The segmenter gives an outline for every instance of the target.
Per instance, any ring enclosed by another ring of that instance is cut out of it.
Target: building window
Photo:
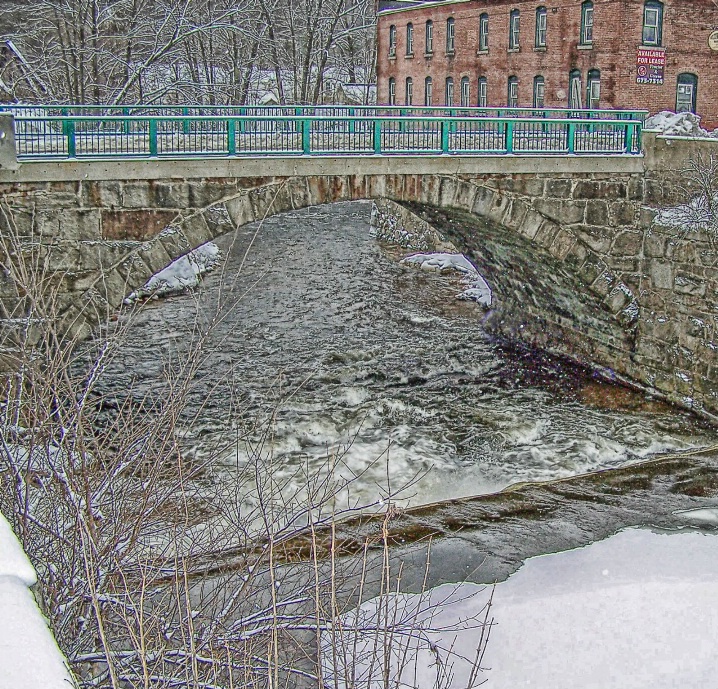
[[[396,40],[397,34],[395,25],[391,25],[389,28],[389,56],[391,57],[396,55]]]
[[[569,74],[569,84],[568,107],[571,109],[582,109],[582,98],[581,75],[579,70],[572,70]]]
[[[480,77],[478,80],[478,92],[477,103],[478,107],[487,107],[487,81],[486,77]]]
[[[508,80],[508,90],[507,103],[508,107],[513,108],[518,107],[518,77],[514,76],[510,76]]]
[[[445,84],[445,105],[449,106],[453,106],[454,96],[454,82],[452,77],[447,77]]]
[[[543,76],[535,76],[533,83],[533,108],[544,108],[545,90],[545,82]]]
[[[479,42],[478,49],[481,51],[488,51],[489,20],[488,14],[484,13],[480,15],[479,22]]]
[[[413,55],[413,23],[408,23],[406,27],[406,55],[409,56]]]
[[[405,84],[405,105],[409,106],[413,105],[413,81],[411,77],[407,77]]]
[[[395,78],[391,77],[388,84],[389,88],[389,105],[391,106],[396,105],[396,83]]]
[[[663,4],[654,0],[650,0],[645,3],[643,17],[642,42],[643,45],[661,46],[662,40]]]
[[[536,11],[535,40],[535,47],[539,48],[542,47],[546,47],[547,43],[547,11],[545,7],[539,7]]]
[[[519,10],[514,10],[510,12],[509,33],[509,50],[518,50],[519,48],[520,15]]]
[[[589,109],[598,109],[600,101],[600,71],[596,69],[593,69],[588,72],[587,77],[586,104]]]
[[[690,112],[695,113],[696,109],[697,88],[698,78],[695,74],[687,73],[678,74],[676,97],[676,112]]]
[[[446,54],[454,54],[455,48],[455,23],[454,18],[451,17],[447,19],[446,34]]]
[[[433,54],[433,23],[431,20],[427,20],[425,27],[425,54]]]
[[[580,44],[585,45],[591,45],[593,40],[593,24],[594,14],[593,2],[586,0],[582,5],[580,40]]]
[[[425,80],[424,105],[427,106],[432,106],[432,94],[433,86],[431,77],[426,77]]]
[[[461,107],[466,108],[470,106],[470,83],[468,77],[463,77],[461,80],[461,91],[460,95],[461,101]]]

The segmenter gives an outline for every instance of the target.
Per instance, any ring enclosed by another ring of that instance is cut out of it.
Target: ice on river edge
[[[472,680],[471,673],[492,588],[469,583],[440,585],[421,594],[390,594],[364,602],[360,607],[341,616],[341,622],[323,633],[322,644],[326,659],[333,654],[348,661],[347,673],[335,675],[325,659],[324,675],[327,686],[347,689],[347,677],[366,689],[383,688],[387,669],[391,684],[418,689],[467,689],[487,680],[488,689],[512,689],[523,686],[557,689],[606,689],[610,687],[625,689],[700,689],[715,685],[715,637],[718,630],[718,582],[714,579],[718,561],[715,533],[657,533],[644,529],[627,529],[609,538],[578,549],[530,558],[506,581],[496,584],[488,617],[491,629],[481,671]]]
[[[208,242],[174,261],[150,278],[144,286],[130,294],[124,302],[128,303],[147,297],[159,297],[177,293],[196,287],[199,283],[201,276],[211,270],[220,262],[222,255],[220,248],[212,242]]]
[[[487,308],[491,307],[493,297],[491,289],[487,282],[477,269],[463,254],[443,253],[416,253],[406,257],[400,261],[404,264],[418,265],[423,270],[443,271],[454,270],[463,274],[462,283],[468,287],[456,296],[460,299],[475,301]]]

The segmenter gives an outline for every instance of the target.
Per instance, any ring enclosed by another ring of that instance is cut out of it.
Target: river
[[[327,471],[329,465],[342,486],[339,498],[350,506],[382,503],[389,498],[405,506],[491,492],[517,482],[548,480],[644,460],[672,450],[711,445],[716,434],[693,415],[599,380],[572,364],[501,343],[482,330],[483,307],[455,299],[461,289],[456,275],[429,272],[399,263],[404,251],[381,244],[369,235],[370,203],[356,201],[286,213],[246,227],[217,241],[227,257],[225,264],[206,277],[199,291],[147,303],[130,317],[128,310],[120,319],[129,325],[120,356],[109,365],[106,378],[117,392],[128,389],[140,397],[161,389],[168,363],[184,361],[194,335],[204,334],[204,362],[197,373],[188,414],[182,444],[187,457],[208,460],[230,473],[245,464],[252,453],[263,452],[271,460],[274,479],[287,490],[301,490],[307,476]]]

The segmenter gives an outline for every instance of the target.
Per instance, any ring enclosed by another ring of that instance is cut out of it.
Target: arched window
[[[516,9],[511,11],[509,25],[509,50],[519,50],[520,17],[520,11]]]
[[[395,25],[391,25],[389,28],[389,56],[396,56],[396,42],[397,34]]]
[[[545,92],[545,84],[544,77],[539,75],[534,77],[533,84],[533,108],[544,108]]]
[[[642,39],[642,45],[659,46],[663,45],[662,44],[663,3],[653,0],[647,0],[644,5]]]
[[[482,13],[479,18],[479,34],[478,51],[488,51],[489,25],[489,15],[486,13]]]
[[[468,77],[463,77],[461,80],[461,91],[460,95],[461,103],[461,107],[466,108],[470,106],[470,82]]]
[[[680,73],[677,79],[676,104],[676,112],[691,112],[695,113],[696,109],[698,77],[694,74],[690,73]]]
[[[413,105],[413,79],[407,76],[405,84],[405,105],[409,106]]]
[[[487,107],[488,100],[487,97],[487,77],[479,77],[478,82],[478,88],[477,103],[478,107]]]
[[[454,101],[454,81],[452,77],[447,77],[445,83],[445,106],[452,106]]]
[[[413,55],[413,23],[408,23],[406,27],[406,55],[409,56]]]
[[[569,74],[569,83],[568,106],[571,109],[582,109],[582,97],[581,74],[579,70],[572,70]]]
[[[396,105],[396,82],[394,77],[390,77],[388,84],[388,104],[391,106]]]
[[[541,6],[536,9],[535,28],[535,47],[539,48],[547,46],[547,11],[545,7]]]
[[[433,86],[431,77],[426,77],[425,80],[424,103],[425,106],[432,106],[432,96]]]
[[[579,42],[583,45],[591,45],[593,40],[593,30],[594,10],[593,3],[591,0],[587,0],[581,4],[581,25]]]
[[[588,70],[587,78],[586,103],[587,108],[592,109],[598,109],[600,101],[600,71],[596,69]]]
[[[446,54],[454,54],[455,48],[455,21],[453,17],[448,17],[446,24]]]
[[[513,75],[508,78],[508,86],[507,103],[508,107],[513,108],[518,107],[518,77]]]
[[[425,27],[425,54],[433,54],[433,21],[427,20]]]

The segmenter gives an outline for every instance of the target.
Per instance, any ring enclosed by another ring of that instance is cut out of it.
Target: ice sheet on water
[[[454,270],[463,274],[462,282],[468,287],[456,296],[460,299],[474,301],[488,308],[491,306],[493,295],[490,287],[484,278],[477,269],[463,254],[441,253],[416,253],[402,259],[402,264],[416,265],[425,270],[445,271]]]
[[[718,562],[717,535],[697,533],[659,534],[640,529],[630,529],[584,548],[530,559],[506,581],[496,585],[490,616],[494,620],[483,665],[487,670],[477,676],[475,686],[487,679],[489,688],[504,689],[520,687],[649,689],[662,688],[700,689],[715,684],[715,636],[718,631],[718,583],[714,577]],[[446,689],[465,688],[481,631],[479,623],[490,591],[483,587],[467,583],[443,585],[423,594],[393,594],[365,602],[324,635],[325,648],[332,642],[340,651],[357,641],[358,654],[352,668],[367,689],[382,686],[384,654],[372,654],[372,641],[392,646],[390,673],[398,679],[401,651],[408,649],[408,662],[401,676],[408,686],[423,689],[435,688],[438,668],[443,666],[447,678]],[[342,688],[346,686],[344,676],[325,660],[325,677]],[[388,637],[386,629],[394,624],[397,633]]]

